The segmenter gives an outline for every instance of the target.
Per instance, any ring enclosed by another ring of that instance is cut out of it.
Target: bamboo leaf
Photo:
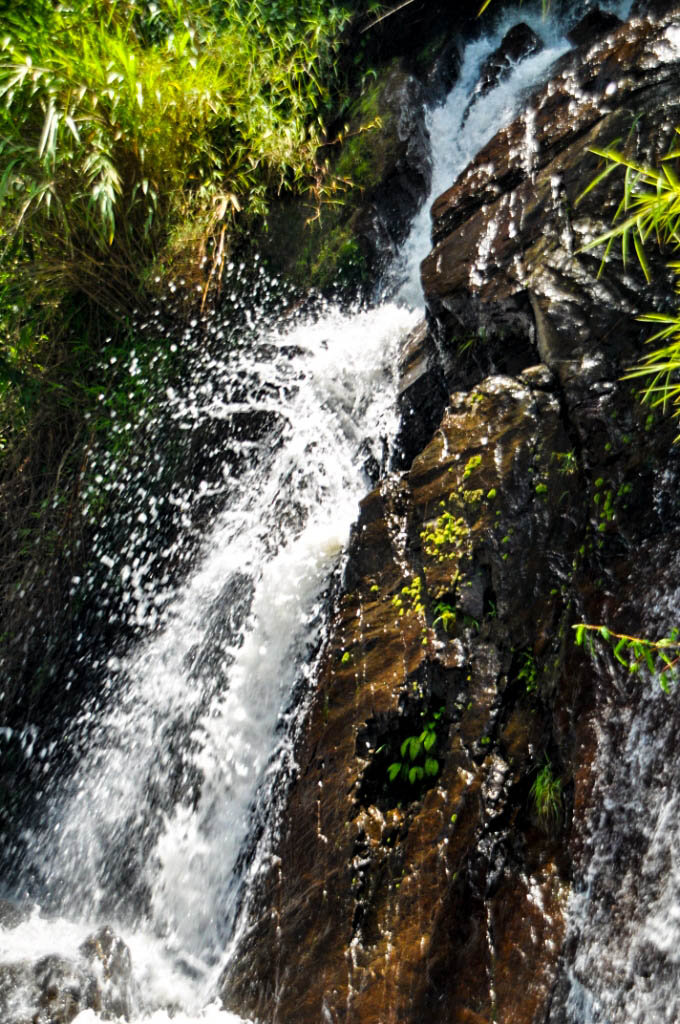
[[[638,256],[638,260],[648,283],[651,281],[651,276],[648,264],[642,243],[637,234],[634,234],[633,238],[637,256]]]
[[[44,118],[42,131],[37,151],[38,159],[42,159],[47,149],[50,149],[50,141],[53,135],[56,116],[56,111],[51,101],[50,101]]]
[[[628,645],[625,638],[621,638],[616,645],[613,653],[616,658],[624,667],[628,668],[628,661],[622,656],[622,652],[626,650]]]

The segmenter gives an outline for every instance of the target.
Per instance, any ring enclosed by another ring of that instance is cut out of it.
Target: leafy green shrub
[[[131,440],[112,426],[124,417],[134,425],[136,409],[150,407],[160,369],[149,374],[131,398],[129,382],[117,371],[132,348],[148,345],[148,364],[168,346],[163,328],[143,340],[130,329],[136,309],[149,310],[149,295],[183,272],[195,303],[219,282],[239,216],[265,214],[269,198],[284,190],[310,190],[318,200],[326,187],[316,156],[329,108],[345,9],[316,0],[226,0],[221,4],[192,0],[25,0],[3,7],[3,32],[0,41],[0,515],[6,527],[0,544],[3,678],[10,678],[8,645],[15,644],[17,659],[24,658],[21,630],[40,620],[42,633],[64,639],[69,577],[80,573],[76,551],[82,536],[85,487],[90,510],[101,509],[107,495],[92,495],[86,472],[96,447],[115,454]],[[119,419],[101,413],[100,393]]]
[[[430,754],[437,741],[437,725],[443,714],[443,707],[427,717],[423,730],[417,735],[410,736],[403,740],[400,746],[401,760],[393,762],[388,766],[387,771],[390,783],[400,779],[413,785],[423,781],[427,777],[435,777],[439,771],[439,761]]]

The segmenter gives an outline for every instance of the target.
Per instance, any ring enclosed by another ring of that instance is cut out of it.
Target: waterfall
[[[432,199],[451,184],[482,145],[518,111],[524,93],[567,47],[556,26],[523,9],[520,16],[546,41],[545,49],[521,63],[505,81],[477,101],[464,119],[480,66],[518,16],[505,14],[492,34],[468,45],[459,80],[446,104],[428,113],[434,164],[432,195],[417,217],[391,278],[400,282],[394,299],[369,310],[342,310],[332,306],[290,325],[256,323],[242,344],[234,341],[222,359],[206,358],[197,379],[165,397],[176,419],[261,413],[273,429],[238,443],[246,468],[234,475],[225,452],[223,463],[225,506],[212,523],[189,578],[174,593],[146,591],[147,567],[131,549],[114,567],[122,600],[135,600],[141,618],[156,628],[132,653],[108,659],[107,701],[87,706],[75,724],[72,742],[82,751],[75,769],[50,792],[44,827],[26,838],[25,890],[37,903],[31,918],[13,929],[0,926],[0,962],[73,951],[98,926],[109,923],[131,949],[136,985],[135,1021],[226,1024],[238,1020],[214,1004],[215,984],[238,934],[239,914],[250,878],[266,860],[276,826],[276,795],[295,772],[294,743],[325,636],[329,587],[341,570],[344,547],[374,466],[384,470],[397,423],[395,369],[399,345],[422,316],[417,267],[429,248],[429,209]],[[196,328],[215,338],[230,331],[227,312],[224,321],[204,321]],[[207,482],[197,495],[176,497],[178,506],[202,497],[212,485]],[[99,1020],[93,1010],[79,1015],[78,1024]],[[49,765],[49,751],[34,752]]]

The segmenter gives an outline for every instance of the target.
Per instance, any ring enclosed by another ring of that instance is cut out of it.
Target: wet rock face
[[[132,978],[130,954],[128,948],[107,926],[85,940],[80,948],[77,960],[53,954],[33,962],[20,962],[0,965],[0,1012],[3,1024],[69,1024],[83,1011],[89,1009],[96,1011],[103,1020],[129,1019],[132,1007]]]
[[[674,552],[680,545],[680,452],[671,445],[674,427],[638,406],[620,375],[641,352],[645,334],[633,317],[656,300],[637,268],[614,262],[600,274],[600,257],[580,251],[584,241],[602,231],[621,196],[613,178],[576,203],[599,166],[586,150],[624,136],[645,160],[665,151],[680,110],[675,87],[679,59],[671,24],[634,21],[575,57],[567,57],[516,122],[497,136],[434,206],[434,249],[422,266],[429,318],[407,341],[401,360],[401,427],[394,471],[365,498],[352,542],[345,583],[297,760],[300,767],[270,865],[263,871],[239,956],[221,982],[225,1005],[263,1020],[397,1024],[421,1020],[483,1024],[563,1024],[574,970],[583,972],[575,930],[567,922],[567,898],[583,881],[594,850],[589,824],[608,785],[592,771],[600,737],[615,748],[641,699],[612,689],[613,672],[601,672],[572,642],[572,624],[582,620],[636,632],[635,606],[666,608],[654,631],[671,629]],[[630,830],[636,852],[622,840],[598,876],[605,905],[593,911],[603,925],[620,898],[616,866],[645,848]],[[639,947],[639,975],[655,971],[659,953]],[[538,775],[556,784],[548,809],[535,794]],[[659,295],[668,292],[660,262]],[[631,125],[630,108],[644,115]]]
[[[434,249],[422,264],[423,285],[429,309],[444,340],[461,337],[478,325],[488,336],[509,338],[514,344],[517,332],[493,325],[496,318],[528,297],[532,304],[541,358],[564,379],[569,373],[569,364],[592,352],[591,338],[609,326],[612,310],[618,309],[624,321],[635,307],[642,276],[621,274],[621,266],[598,280],[599,256],[580,253],[582,245],[603,229],[603,217],[614,215],[620,194],[620,180],[578,199],[599,168],[598,159],[588,151],[628,137],[628,145],[649,160],[666,152],[680,114],[675,84],[678,68],[671,20],[655,24],[634,21],[587,51],[565,57],[547,86],[528,102],[523,114],[485,146],[470,166],[432,208]],[[611,348],[621,354],[621,338],[618,330]],[[597,327],[589,318],[598,316]]]
[[[613,31],[621,25],[621,20],[614,14],[595,8],[590,11],[567,33],[567,37],[574,46],[588,45],[601,36]]]
[[[430,141],[425,122],[425,91],[416,77],[398,69],[389,73],[375,106],[382,126],[376,137],[368,136],[360,141],[368,165],[364,180],[356,180],[355,184],[364,189],[364,201],[353,228],[367,249],[372,266],[380,266],[387,255],[395,252],[407,234],[412,217],[429,191],[431,179]],[[350,174],[356,155],[351,146],[347,152]]]
[[[292,791],[276,867],[262,881],[263,917],[258,913],[234,971],[224,981],[228,1003],[264,1019],[313,1020],[379,1021],[492,1019],[519,1020],[515,962],[537,945],[560,948],[565,877],[557,835],[545,835],[528,799],[531,776],[549,742],[541,724],[536,695],[519,676],[526,657],[549,675],[566,614],[560,593],[579,535],[574,513],[577,477],[563,475],[553,454],[569,448],[551,376],[536,367],[515,378],[489,377],[472,392],[453,394],[436,434],[403,477],[387,481],[365,499],[353,542],[347,585],[300,759],[304,772]],[[530,996],[522,994],[523,1006],[545,999],[555,972],[556,956],[534,971]],[[391,778],[391,765],[426,768],[427,755],[437,760],[430,778]],[[404,751],[404,743],[433,733],[430,750]]]

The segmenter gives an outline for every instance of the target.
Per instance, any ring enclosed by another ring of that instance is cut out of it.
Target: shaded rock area
[[[600,274],[600,257],[581,248],[605,228],[621,197],[621,180],[613,176],[578,201],[602,165],[587,149],[626,139],[629,154],[648,161],[666,153],[679,120],[677,15],[657,22],[637,19],[559,62],[549,83],[532,97],[516,121],[497,135],[433,207],[434,248],[422,265],[428,317],[402,353],[401,424],[393,471],[365,498],[351,544],[345,583],[297,760],[299,766],[270,862],[262,871],[240,951],[222,980],[224,1005],[262,1020],[284,1022],[512,1024],[564,1023],[579,939],[568,927],[568,898],[582,884],[590,854],[587,824],[602,788],[592,768],[614,699],[633,713],[643,697],[622,686],[612,698],[613,668],[602,669],[573,644],[573,624],[582,620],[633,633],[652,627],[657,635],[675,626],[674,554],[680,546],[680,453],[672,445],[675,426],[639,404],[621,373],[643,352],[645,331],[634,315],[666,302],[671,292],[663,261],[657,258],[652,287],[631,260],[625,268],[615,254]],[[535,781],[544,772],[557,783],[551,811],[536,799]],[[616,869],[601,881],[608,919],[619,895]],[[641,972],[657,960],[640,949]],[[639,612],[645,606],[660,609],[653,622]]]
[[[126,945],[106,926],[82,942],[77,959],[54,954],[45,956],[34,962],[0,963],[0,1013],[3,1024],[69,1024],[83,1011],[89,1009],[96,1011],[102,1020],[127,1020],[131,1014],[133,985],[130,953]]]
[[[334,180],[344,197],[341,205],[325,202],[317,207],[313,200],[279,203],[271,210],[269,233],[263,244],[268,266],[299,286],[309,287],[311,283],[322,291],[352,289],[369,294],[383,267],[391,260],[407,233],[410,221],[429,192],[431,177],[430,139],[425,124],[426,89],[419,79],[405,68],[404,62],[396,61],[374,82],[370,80],[337,129],[336,142],[328,148],[328,181]]]
[[[567,37],[573,46],[589,45],[596,38],[614,30],[621,25],[621,19],[611,12],[603,11],[599,8],[593,8],[567,33]]]

